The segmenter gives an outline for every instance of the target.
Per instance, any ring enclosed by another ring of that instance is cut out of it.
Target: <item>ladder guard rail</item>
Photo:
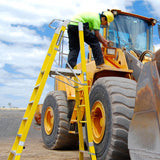
[[[55,27],[51,26],[55,21],[59,21],[64,22],[65,20],[58,19],[54,19],[49,23],[49,27],[55,30],[59,27]],[[80,23],[77,21],[71,21],[70,19],[70,22]]]
[[[77,83],[75,83],[80,85],[83,86],[86,85],[87,85],[81,82],[79,78],[77,79],[78,81],[73,80],[73,79],[69,78],[69,77],[62,74],[58,70],[55,70],[55,72],[57,75],[59,75],[67,79],[69,83],[63,81],[50,74],[50,77],[54,78],[55,79],[64,83],[74,88],[76,88],[74,85],[73,86],[71,82]],[[77,75],[74,73],[74,71],[73,71],[73,74],[75,74],[75,77],[77,77]],[[79,81],[79,82],[78,81]]]
[[[80,83],[81,83],[80,79],[78,77],[74,72],[74,71],[70,65],[63,56],[64,61],[65,61],[69,68],[75,76]]]

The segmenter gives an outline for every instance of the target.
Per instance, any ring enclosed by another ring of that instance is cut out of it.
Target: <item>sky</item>
[[[54,32],[55,31],[47,26],[54,19],[70,19],[76,14],[85,11],[93,11],[99,13],[108,9],[118,9],[148,17],[152,17],[156,19],[160,19],[160,14],[159,10],[160,4],[160,0],[113,0],[109,1],[103,0],[60,0],[56,1],[46,0],[1,0],[0,3],[0,107],[7,107],[5,108],[13,107],[26,108],[28,103],[40,71],[42,65],[50,44]],[[47,82],[40,100],[42,104],[45,97],[48,92],[54,90],[54,82],[52,78],[48,78]],[[156,51],[160,46],[160,40],[158,36],[157,24],[154,30],[154,44]]]

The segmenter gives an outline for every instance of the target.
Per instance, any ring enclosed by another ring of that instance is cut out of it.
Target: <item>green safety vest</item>
[[[97,13],[89,12],[85,12],[74,16],[71,20],[72,21],[80,22],[85,23],[89,23],[89,30],[100,30],[101,21],[100,19],[100,15]],[[72,25],[78,25],[78,23],[72,22],[69,23]]]

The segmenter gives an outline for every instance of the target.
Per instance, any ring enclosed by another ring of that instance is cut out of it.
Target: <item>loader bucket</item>
[[[130,125],[128,141],[128,146],[130,153],[131,160],[159,160],[160,158],[160,49],[159,51],[155,53],[155,59],[151,62],[145,64],[140,74],[137,86],[137,93],[136,97],[134,114]]]

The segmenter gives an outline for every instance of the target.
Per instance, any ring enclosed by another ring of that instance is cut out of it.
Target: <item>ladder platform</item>
[[[50,75],[61,75],[61,74],[65,76],[71,76],[72,77],[76,75],[80,75],[81,74],[81,70],[73,69],[72,70],[68,68],[52,68],[50,71]]]

